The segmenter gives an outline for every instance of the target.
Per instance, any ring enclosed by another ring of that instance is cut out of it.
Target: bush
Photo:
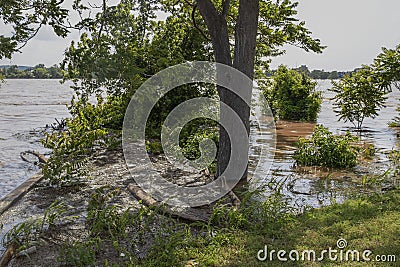
[[[280,66],[276,72],[272,77],[272,79],[264,84],[263,92],[269,103],[271,109],[275,117],[285,120],[316,121],[319,112],[321,107],[322,98],[320,92],[315,92],[316,83],[303,73],[300,73],[294,70],[290,70],[284,66]]]
[[[333,88],[330,90],[337,94],[334,98],[335,111],[339,116],[339,120],[350,121],[360,132],[364,119],[369,117],[374,118],[378,115],[378,111],[383,107],[386,100],[386,92],[381,88],[378,85],[381,79],[370,67],[365,66],[350,76],[346,76],[338,82],[332,82]]]
[[[297,144],[298,148],[295,152],[293,158],[296,160],[296,164],[306,166],[322,166],[338,168],[346,168],[355,166],[357,162],[357,156],[360,148],[352,143],[359,139],[348,132],[344,135],[335,136],[326,128],[320,125],[316,126],[310,139],[300,138]]]
[[[116,146],[120,143],[122,122],[124,113],[121,112],[123,100],[122,97],[109,96],[105,99],[98,97],[98,104],[96,105],[89,103],[85,99],[73,100],[69,108],[72,118],[66,119],[66,130],[56,131],[47,134],[46,139],[42,140],[42,144],[47,148],[52,150],[52,155],[43,168],[43,175],[54,185],[68,185],[80,182],[80,178],[87,174],[85,166],[89,156],[95,147],[104,148],[112,148]]]

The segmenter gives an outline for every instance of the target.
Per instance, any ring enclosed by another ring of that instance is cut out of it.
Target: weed
[[[69,221],[75,219],[76,217],[67,215],[68,208],[61,202],[55,200],[46,210],[43,216],[32,220],[20,223],[16,225],[7,232],[2,241],[3,246],[6,247],[13,243],[18,244],[18,251],[26,249],[34,245],[39,242],[41,238],[47,231],[53,229],[57,224],[57,222],[64,221]]]
[[[300,138],[297,144],[298,149],[294,153],[293,157],[298,165],[309,166],[322,166],[338,168],[346,168],[355,166],[357,162],[357,158],[360,148],[353,144],[359,139],[348,132],[344,135],[335,136],[326,128],[321,125],[317,125],[310,139]]]

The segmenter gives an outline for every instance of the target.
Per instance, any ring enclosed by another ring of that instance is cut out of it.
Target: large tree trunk
[[[240,0],[239,13],[236,26],[235,35],[235,40],[234,59],[232,64],[231,51],[229,41],[228,29],[226,19],[230,0],[225,0],[223,4],[224,8],[221,14],[218,12],[210,0],[198,0],[198,8],[206,24],[210,34],[213,45],[216,62],[232,66],[245,74],[253,81],[254,71],[255,54],[259,12],[259,0]],[[222,87],[217,87],[220,100],[229,106],[239,115],[249,134],[249,128],[250,107],[242,99],[232,92]],[[220,127],[220,135],[218,155],[218,159],[217,176],[221,175],[226,168],[230,159],[231,144],[236,140],[230,140],[229,136],[223,127]],[[249,83],[244,90],[247,100],[251,100],[252,88],[252,83]],[[243,151],[239,157],[248,161],[248,151]],[[223,122],[226,112],[221,106],[221,116],[220,120]],[[242,176],[242,180],[246,180],[247,176],[247,170]]]
[[[249,77],[251,81],[253,81],[254,75],[254,65],[255,59],[259,12],[259,0],[240,0],[239,12],[235,32],[235,39],[234,60],[233,67],[240,71]],[[249,121],[250,113],[250,107],[241,99],[232,93],[228,97],[230,102],[229,104],[240,117],[247,130],[248,136],[250,131],[250,125]],[[251,102],[253,83],[249,82],[245,88],[241,88],[246,92],[247,102]],[[243,155],[239,155],[242,157],[248,159],[248,151],[243,151]],[[247,180],[247,169],[242,178],[243,181]]]

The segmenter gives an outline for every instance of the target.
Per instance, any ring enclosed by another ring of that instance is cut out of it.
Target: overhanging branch
[[[223,3],[222,15],[225,19],[226,18],[229,12],[230,2],[230,0],[225,0]]]
[[[196,21],[195,15],[197,8],[197,4],[196,2],[193,6],[192,13],[191,12],[192,21],[194,26],[201,34],[206,40],[211,41],[211,40],[198,25]]]

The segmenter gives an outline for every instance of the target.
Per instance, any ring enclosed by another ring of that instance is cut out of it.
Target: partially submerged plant
[[[379,110],[383,107],[386,100],[386,91],[379,86],[380,77],[370,66],[365,66],[350,76],[346,75],[341,81],[332,81],[333,88],[329,89],[336,94],[333,99],[334,101],[335,111],[338,115],[340,120],[349,121],[356,127],[358,131],[361,131],[363,122],[364,122],[365,118],[375,118],[378,114]]]
[[[336,136],[326,128],[321,125],[317,125],[314,130],[313,135],[309,138],[300,138],[297,144],[298,149],[294,153],[293,157],[296,161],[296,164],[303,166],[321,166],[339,168],[346,168],[355,166],[357,162],[357,158],[360,148],[354,144],[358,139],[358,137],[351,135],[349,131],[344,135],[340,135]]]
[[[263,94],[267,99],[274,116],[280,119],[285,120],[308,121],[316,121],[319,112],[321,107],[322,97],[320,92],[316,92],[315,88],[317,83],[303,73],[300,73],[295,70],[291,70],[284,66],[280,66],[270,81],[264,82]]]

